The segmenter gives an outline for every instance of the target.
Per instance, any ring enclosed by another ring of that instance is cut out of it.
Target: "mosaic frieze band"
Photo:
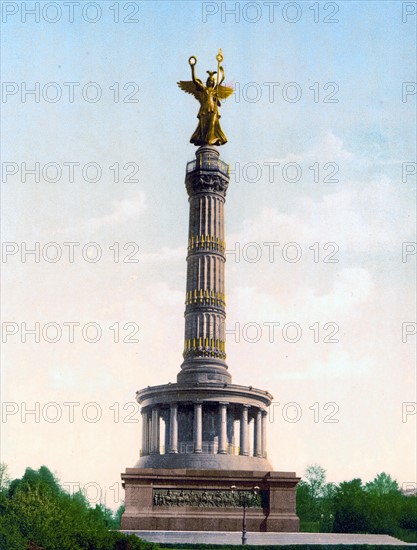
[[[258,508],[265,507],[265,501],[267,498],[267,492],[262,492],[255,494],[250,491],[236,491],[238,492],[215,490],[193,490],[163,489],[154,489],[153,494],[153,502],[154,506],[188,506],[210,508],[233,507],[238,508],[243,506],[251,508]]]

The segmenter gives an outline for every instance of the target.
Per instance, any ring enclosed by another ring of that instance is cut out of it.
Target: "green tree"
[[[318,530],[328,532],[332,530],[334,514],[334,507],[333,502],[335,491],[335,485],[331,483],[326,483],[326,470],[317,464],[312,464],[307,467],[304,475],[304,479],[297,485],[297,514],[302,522],[307,523],[313,522],[317,525],[309,525],[310,528],[314,527]]]
[[[417,495],[412,496],[408,496],[402,495],[399,517],[399,528],[413,530],[417,533]]]
[[[368,496],[364,489],[361,479],[356,478],[348,482],[343,482],[337,487],[334,498],[335,510],[333,532],[348,533],[367,533],[369,530]]]
[[[296,510],[298,516],[302,522],[307,522],[314,521],[314,503],[311,495],[310,488],[309,484],[302,479],[297,485],[296,498]]]
[[[0,491],[3,491],[7,489],[10,483],[10,477],[8,473],[8,469],[6,464],[4,463],[0,463]]]
[[[114,518],[116,527],[114,528],[119,529],[121,528],[121,517],[125,510],[125,503],[121,504],[115,513]]]
[[[151,543],[146,543],[134,536],[126,536],[116,531],[111,531],[117,527],[116,521],[111,511],[102,505],[91,507],[85,497],[79,492],[71,495],[62,489],[57,478],[44,466],[37,471],[27,467],[23,477],[12,481],[7,489],[0,492],[0,547],[12,550],[110,550],[118,549],[125,550],[159,548]]]
[[[375,477],[371,482],[366,483],[365,490],[368,495],[368,527],[370,532],[375,533],[395,535],[398,530],[402,496],[397,481],[392,479],[390,475],[383,472]]]
[[[310,464],[306,469],[304,476],[308,485],[310,489],[310,494],[313,500],[316,500],[324,495],[326,484],[326,470],[318,464]]]
[[[369,493],[374,495],[381,496],[391,494],[399,494],[400,492],[399,487],[397,481],[392,479],[390,475],[383,472],[375,477],[373,481],[366,483],[365,490]]]

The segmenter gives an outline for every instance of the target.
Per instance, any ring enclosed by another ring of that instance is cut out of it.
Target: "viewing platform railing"
[[[212,171],[216,170],[220,171],[223,175],[229,176],[229,165],[223,161],[219,159],[212,159],[200,158],[191,161],[187,163],[186,170],[187,173],[200,169],[205,170],[212,170]]]

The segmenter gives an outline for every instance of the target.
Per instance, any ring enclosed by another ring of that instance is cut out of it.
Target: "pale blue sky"
[[[181,363],[188,205],[184,182],[185,163],[193,158],[195,148],[188,141],[196,126],[197,102],[177,88],[176,81],[190,79],[189,55],[198,56],[197,75],[215,69],[217,49],[223,48],[226,81],[242,87],[253,81],[263,94],[256,103],[232,96],[222,106],[222,126],[230,142],[221,148],[221,157],[232,165],[256,163],[264,169],[258,183],[231,180],[226,207],[227,243],[233,249],[236,242],[299,242],[304,259],[295,265],[284,261],[237,262],[229,254],[227,266],[228,323],[296,321],[306,329],[315,322],[337,321],[343,338],[335,347],[311,343],[307,336],[296,345],[280,342],[270,345],[266,337],[256,344],[228,342],[229,364],[235,382],[267,387],[281,404],[298,400],[305,414],[299,423],[278,422],[270,425],[270,458],[276,468],[302,472],[309,462],[321,462],[335,482],[358,476],[368,479],[385,469],[401,482],[415,482],[415,417],[401,423],[402,401],[415,402],[415,338],[401,343],[401,323],[414,320],[414,262],[401,262],[401,243],[415,240],[415,177],[402,182],[402,163],[415,161],[415,95],[402,102],[402,83],[415,81],[416,16],[402,23],[402,1],[337,1],[339,23],[323,23],[324,2],[319,2],[320,22],[314,24],[313,2],[297,2],[302,17],[295,23],[286,22],[279,7],[271,24],[264,2],[258,23],[221,21],[221,8],[203,24],[201,1],[119,2],[121,16],[138,5],[138,23],[114,23],[113,2],[99,1],[103,13],[97,23],[87,23],[76,8],[73,24],[65,13],[57,23],[21,21],[21,10],[2,25],[3,82],[15,82],[20,91],[3,102],[3,163],[99,162],[104,177],[96,183],[64,178],[58,183],[20,181],[20,175],[10,176],[3,186],[3,240],[21,242],[97,241],[105,249],[116,241],[140,243],[140,264],[113,264],[107,255],[101,263],[20,263],[16,255],[4,265],[4,320],[17,322],[91,320],[107,325],[117,321],[136,321],[141,327],[141,342],[135,346],[100,343],[21,344],[16,338],[4,346],[4,401],[99,401],[107,411],[111,403],[133,401],[136,389],[174,379]],[[47,464],[65,480],[98,481],[104,488],[112,485],[123,468],[134,464],[140,442],[139,424],[117,424],[108,419],[92,425],[81,421],[76,429],[69,423],[18,423],[17,415],[3,425],[5,448],[3,457],[17,476],[25,466]],[[57,82],[64,95],[58,103],[20,101],[21,84]],[[297,184],[279,178],[269,184],[264,162],[297,162],[304,173]],[[338,424],[312,424],[309,405],[337,401],[340,411]],[[337,242],[340,248],[338,264],[313,263],[309,247],[314,243]],[[139,183],[115,183],[109,166],[133,161],[139,165]],[[334,162],[339,166],[338,183],[314,183],[310,166],[316,163]],[[137,103],[114,103],[112,84],[138,83]],[[337,103],[314,102],[311,85],[338,84]],[[89,82],[98,82],[104,96],[96,103],[85,102],[79,90]],[[282,99],[282,86],[295,81],[303,96],[295,104]],[[64,82],[79,82],[73,103],[68,102]],[[275,100],[271,104],[265,82],[279,83]]]

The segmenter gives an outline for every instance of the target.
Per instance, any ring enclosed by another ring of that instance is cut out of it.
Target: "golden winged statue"
[[[226,143],[227,139],[220,126],[220,117],[219,108],[221,104],[220,100],[225,99],[234,92],[233,88],[221,85],[224,80],[224,70],[220,63],[223,61],[223,55],[220,49],[216,58],[218,62],[218,71],[206,71],[209,75],[205,86],[200,79],[196,78],[195,71],[195,66],[197,62],[197,58],[193,56],[189,58],[189,63],[191,67],[192,81],[182,81],[178,82],[178,86],[184,91],[194,96],[200,102],[200,108],[197,117],[199,121],[197,128],[189,141],[197,146],[206,145],[222,145]]]

